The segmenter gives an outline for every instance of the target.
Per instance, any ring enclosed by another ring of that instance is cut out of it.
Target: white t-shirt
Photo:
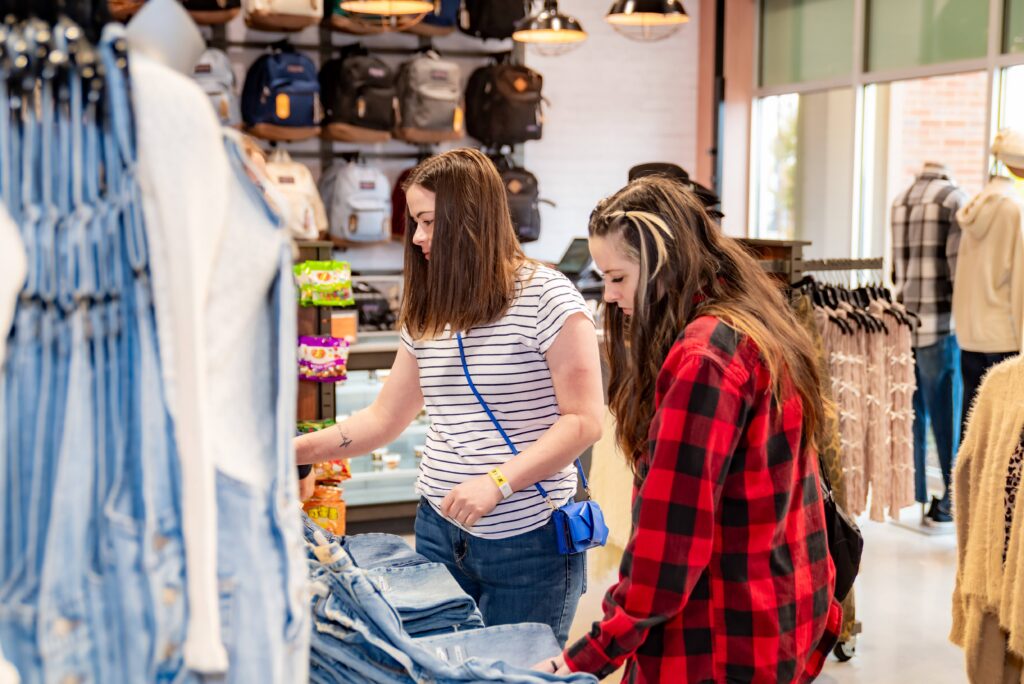
[[[520,288],[507,313],[495,323],[473,329],[462,335],[472,380],[499,422],[520,451],[527,449],[556,422],[560,414],[546,355],[568,318],[579,312],[594,321],[580,293],[563,274],[545,267],[524,267],[520,272]],[[448,492],[460,483],[486,473],[513,458],[509,448],[472,393],[463,372],[456,338],[447,333],[438,339],[413,341],[406,330],[402,333],[403,344],[416,357],[426,408],[431,422],[416,490],[437,509]],[[497,539],[514,537],[545,525],[552,511],[533,486],[523,489],[501,503],[469,531],[477,537]],[[574,496],[578,478],[572,464],[541,484],[558,507]]]

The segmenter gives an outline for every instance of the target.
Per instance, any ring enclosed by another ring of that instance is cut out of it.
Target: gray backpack
[[[330,235],[337,240],[346,243],[372,243],[389,241],[391,234],[391,186],[382,171],[357,162],[332,165],[323,175],[319,183],[320,191],[327,209]]]
[[[460,67],[456,63],[442,60],[436,52],[431,51],[416,57],[402,65],[398,78],[397,89],[400,106],[400,114],[397,136],[408,142],[425,144],[456,140],[463,138],[464,122],[463,98]]]
[[[210,99],[222,124],[229,126],[239,126],[241,122],[240,102],[237,90],[236,78],[228,55],[219,49],[211,48],[205,51],[194,68],[193,76]]]

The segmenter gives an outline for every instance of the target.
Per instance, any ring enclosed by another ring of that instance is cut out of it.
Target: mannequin
[[[190,75],[206,47],[205,42],[198,28],[180,3],[175,0],[149,0],[128,25],[127,35],[131,49],[144,54],[148,57],[183,74]]]
[[[985,189],[956,215],[963,231],[958,268],[961,273],[972,275],[958,280],[954,295],[954,309],[962,339],[962,370],[965,394],[962,424],[965,430],[970,408],[982,378],[990,368],[1005,359],[1019,353],[1024,340],[1024,202],[1015,189],[1014,179],[994,174]],[[992,147],[992,155],[1016,177],[1024,177],[1024,133],[1005,128],[997,135]]]
[[[910,312],[920,318],[921,326],[913,332],[916,387],[913,399],[915,415],[914,423],[915,499],[924,506],[929,502],[925,466],[929,424],[935,438],[945,489],[942,497],[932,497],[930,509],[922,511],[922,525],[952,524],[950,489],[955,455],[959,445],[958,427],[962,395],[959,347],[952,315],[953,279],[961,230],[953,218],[957,210],[967,202],[967,195],[956,185],[946,165],[928,160],[910,188],[896,198],[892,211],[894,285],[897,298]]]

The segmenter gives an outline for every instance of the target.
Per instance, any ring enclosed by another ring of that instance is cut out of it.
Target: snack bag
[[[330,383],[343,381],[347,379],[347,363],[349,344],[346,340],[328,337],[299,336],[298,358],[300,379],[318,382]]]
[[[339,459],[315,464],[314,469],[316,476],[316,482],[319,484],[328,484],[337,485],[352,477],[351,471],[348,459]]]
[[[319,485],[315,488],[313,497],[306,502],[303,507],[312,520],[324,529],[336,535],[345,535],[345,518],[346,505],[342,497],[342,491],[338,486]]]
[[[350,306],[354,304],[350,266],[347,262],[331,261],[306,261],[293,267],[297,287],[298,287],[300,304],[304,306]]]
[[[297,422],[297,434],[300,435],[318,431],[334,425],[336,420],[329,418],[321,420],[301,421]]]

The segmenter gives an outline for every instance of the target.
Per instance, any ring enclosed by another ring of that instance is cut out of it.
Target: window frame
[[[1004,53],[1004,24],[1006,0],[989,0],[989,20],[986,57],[982,58],[873,72],[867,70],[867,40],[868,0],[853,0],[853,68],[848,76],[815,81],[769,86],[761,86],[762,54],[763,0],[756,2],[754,60],[754,79],[749,142],[748,199],[747,233],[749,237],[759,237],[759,184],[757,176],[761,162],[759,133],[761,129],[760,102],[763,98],[791,94],[801,95],[842,88],[852,88],[854,92],[852,119],[855,123],[852,156],[855,165],[853,176],[853,211],[849,218],[852,238],[851,253],[854,258],[875,257],[879,254],[865,254],[864,225],[864,183],[865,89],[873,85],[982,71],[987,74],[986,145],[980,156],[985,160],[983,173],[987,174],[991,165],[989,149],[1000,115],[1001,101],[996,89],[1002,87],[1004,70],[1024,64],[1024,53]]]

